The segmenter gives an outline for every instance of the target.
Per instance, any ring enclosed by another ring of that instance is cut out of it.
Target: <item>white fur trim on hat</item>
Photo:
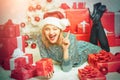
[[[48,17],[40,21],[40,28],[42,29],[46,24],[50,24],[55,26],[63,30],[67,27],[65,26],[69,26],[70,24],[69,20],[65,18],[66,19],[61,19],[54,17]]]

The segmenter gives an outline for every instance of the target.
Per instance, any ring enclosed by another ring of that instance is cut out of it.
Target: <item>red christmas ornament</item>
[[[28,47],[28,42],[25,42],[25,47]]]
[[[52,2],[52,0],[47,0],[47,2]]]
[[[39,10],[41,9],[41,6],[40,5],[36,5],[36,9]]]
[[[101,67],[100,70],[105,76],[108,72],[108,69],[105,67]]]
[[[36,43],[32,43],[31,46],[32,49],[36,48]]]
[[[32,6],[31,6],[30,5],[28,9],[30,12],[35,10],[34,9]]]
[[[34,17],[35,21],[39,22],[40,21],[40,17],[36,16],[35,15],[35,19]]]
[[[27,35],[25,35],[25,40],[28,40],[29,38],[29,36]]]
[[[23,22],[19,25],[23,28],[25,27],[25,23]]]

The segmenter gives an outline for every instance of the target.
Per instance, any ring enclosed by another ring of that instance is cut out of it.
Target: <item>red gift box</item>
[[[36,67],[37,75],[40,76],[45,76],[49,75],[50,72],[53,72],[53,64],[51,59],[47,58],[44,59],[44,58],[36,62]]]
[[[69,9],[65,10],[66,16],[66,18],[68,18],[71,24],[70,29],[72,33],[77,33],[77,26],[80,22],[85,21],[88,23],[90,23],[90,17],[88,8],[84,8],[86,9]]]
[[[90,30],[91,30],[90,24],[85,22],[86,21],[83,21],[79,23],[77,27],[77,33],[80,34],[90,34]]]
[[[98,69],[91,66],[85,66],[84,69],[78,69],[78,76],[80,80],[106,80],[105,74],[104,76]]]
[[[31,64],[28,64],[22,67],[23,68],[16,69],[11,71],[11,78],[13,78],[19,80],[27,80],[28,79],[36,76],[36,67]]]
[[[76,35],[76,39],[79,40],[81,40],[89,42],[90,36],[90,34],[74,34]]]
[[[115,25],[114,27],[115,23],[114,19],[115,17],[114,12],[105,12],[102,17],[101,20],[103,26],[106,30],[110,32],[115,33]]]
[[[15,37],[20,36],[20,33],[19,24],[14,24],[10,18],[5,24],[1,25],[0,26],[0,37]]]
[[[17,36],[19,37],[7,38],[0,38],[0,57],[4,58],[3,57],[5,58],[8,57],[12,56],[12,54],[14,50],[14,49],[19,48],[24,52],[25,52],[25,41],[24,36]]]
[[[4,58],[3,57],[5,58],[11,56],[15,48],[16,50],[17,46],[17,39],[15,38],[0,38],[0,57]]]
[[[78,9],[82,9],[86,8],[86,2],[78,2]]]
[[[99,69],[103,74],[107,74],[109,72],[117,72],[115,71],[119,70],[120,66],[120,59],[119,59],[112,54],[112,53],[104,51],[105,50],[101,50],[100,53],[96,54],[89,54],[88,57],[88,63],[93,66]]]
[[[19,58],[6,58],[4,61],[3,69],[4,68],[6,70],[12,70],[23,67],[23,66],[27,64],[26,62],[26,58],[22,57],[17,57]]]
[[[32,64],[33,62],[33,58],[32,54],[26,54],[24,55],[19,57],[13,58],[9,57],[5,59],[4,58],[3,64],[3,68],[6,70],[13,70],[17,68],[20,68],[27,64]]]
[[[107,36],[108,42],[110,47],[116,46],[115,38],[116,40],[115,35],[116,34],[111,33],[108,33]]]

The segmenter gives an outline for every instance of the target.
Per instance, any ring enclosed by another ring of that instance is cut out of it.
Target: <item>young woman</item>
[[[51,58],[55,61],[59,62],[62,70],[66,72],[70,71],[72,68],[73,67],[79,66],[83,64],[83,63],[87,61],[88,54],[93,53],[99,52],[101,49],[101,48],[97,46],[87,42],[83,41],[77,41],[75,36],[69,32],[67,33],[63,32],[63,31],[68,24],[69,26],[69,21],[66,19],[59,19],[55,17],[48,17],[42,20],[40,26],[41,24],[40,28],[41,26],[40,33],[41,33],[38,38],[39,39],[37,39],[40,52],[41,57],[46,57]]]

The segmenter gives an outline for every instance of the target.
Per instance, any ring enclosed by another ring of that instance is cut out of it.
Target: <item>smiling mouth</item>
[[[56,36],[57,35],[51,35],[49,36],[50,40],[54,40]]]

